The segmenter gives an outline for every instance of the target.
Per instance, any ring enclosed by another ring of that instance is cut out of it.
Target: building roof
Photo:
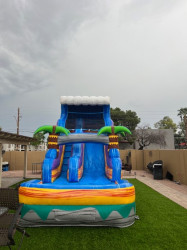
[[[0,143],[3,144],[14,144],[27,145],[31,143],[31,142],[35,142],[36,140],[34,138],[26,136],[20,135],[19,135],[12,133],[1,131],[0,132]]]

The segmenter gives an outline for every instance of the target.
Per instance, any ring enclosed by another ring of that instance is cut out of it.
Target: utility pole
[[[20,116],[20,108],[18,107],[17,121],[17,135],[19,135],[19,130]]]
[[[17,117],[15,115],[14,117],[16,121],[17,129],[17,135],[19,135],[19,129],[21,116],[20,113],[20,109],[18,106]]]
[[[16,121],[17,129],[17,135],[19,135],[19,129],[21,116],[20,113],[20,109],[18,106],[17,114],[17,118],[15,115],[14,117]],[[16,145],[16,150],[18,150],[18,145]]]

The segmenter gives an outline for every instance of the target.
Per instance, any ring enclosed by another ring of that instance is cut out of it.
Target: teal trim
[[[74,211],[79,210],[90,207],[95,208],[98,212],[103,220],[104,220],[109,216],[112,211],[117,211],[123,218],[127,218],[129,215],[132,208],[134,208],[135,213],[136,211],[136,206],[135,202],[134,202],[130,204],[116,205],[96,205],[94,206],[90,205],[84,206],[64,205],[28,205],[24,204],[21,214],[22,218],[23,218],[25,214],[31,210],[32,210],[36,213],[37,213],[40,218],[45,221],[47,218],[49,213],[54,209],[58,209],[64,211],[62,210],[69,211]]]

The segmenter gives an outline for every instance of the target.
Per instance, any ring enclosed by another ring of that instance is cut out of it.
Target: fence
[[[130,163],[132,166],[132,170],[146,170],[149,162],[153,162],[157,160],[162,160],[163,162],[163,175],[165,178],[167,171],[171,173],[173,175],[173,179],[177,181],[179,181],[183,184],[187,185],[187,150],[121,150],[120,153],[122,160],[125,160],[125,158],[129,153],[130,151]]]
[[[147,163],[157,160],[163,160],[163,173],[165,177],[168,170],[173,176],[174,180],[179,181],[183,184],[187,184],[187,150],[130,150],[120,150],[121,159],[126,163],[127,157],[128,155],[129,162],[132,166],[132,170],[146,170]],[[24,156],[24,152],[12,151],[6,152],[3,156],[3,161],[9,162],[9,170],[23,170]],[[28,160],[27,158],[28,165],[27,169],[32,171],[32,163],[39,163],[43,161],[45,156],[46,151],[28,151]]]
[[[36,163],[32,163],[32,173],[35,174],[40,174],[42,171],[42,166],[43,162],[38,162]]]
[[[18,151],[8,151],[10,152],[6,152],[3,156],[3,161],[5,161],[9,162],[9,170],[13,170],[11,171],[18,170],[23,170],[24,162],[24,152]],[[32,170],[33,169],[32,166],[33,163],[39,163],[44,161],[46,151],[28,151],[27,154],[27,168],[28,170]]]

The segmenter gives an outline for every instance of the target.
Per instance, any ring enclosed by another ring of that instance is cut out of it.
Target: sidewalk
[[[130,174],[128,171],[126,171],[122,170],[123,175],[123,179],[135,178],[142,182],[171,200],[182,206],[187,209],[187,185],[179,185],[174,182],[170,181],[166,179],[162,180],[154,180],[152,174],[146,171],[140,170],[132,170]],[[23,171],[5,171],[7,172],[2,172],[2,187],[8,187],[22,180],[23,180]],[[27,171],[27,173],[26,177],[29,178],[35,178],[33,179],[41,178],[41,173],[35,174],[32,173],[32,171]]]
[[[19,171],[6,171],[2,172],[2,187],[5,188],[6,188],[19,182],[23,180],[24,178],[23,179],[23,174],[24,174],[22,170],[17,170]],[[32,171],[27,171],[26,179],[27,178],[32,178],[34,179],[41,178],[41,173],[35,174],[32,173]]]
[[[131,178],[135,178],[142,182],[148,186],[155,190],[166,197],[180,205],[187,209],[187,185],[182,185],[184,184],[179,185],[172,181],[166,179],[160,180],[154,180],[152,174],[146,171],[140,170],[132,170],[132,172],[130,173],[126,171],[124,171],[124,178],[127,179]]]

